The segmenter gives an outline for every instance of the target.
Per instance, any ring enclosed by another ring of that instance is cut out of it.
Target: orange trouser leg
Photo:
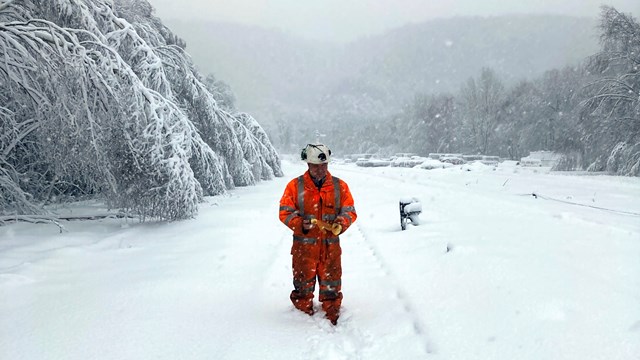
[[[318,270],[318,275],[320,286],[320,292],[319,299],[322,303],[322,306],[327,318],[335,324],[338,318],[341,304],[343,296],[341,292],[341,278],[342,274],[340,250],[330,251],[334,249],[330,249],[325,259],[319,263]]]
[[[295,253],[292,259],[293,279],[294,290],[290,293],[290,298],[294,306],[298,309],[310,315],[313,315],[313,301],[316,279],[317,262],[308,257],[296,256]]]

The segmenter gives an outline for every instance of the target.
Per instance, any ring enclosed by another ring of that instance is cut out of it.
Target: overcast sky
[[[598,17],[600,4],[611,5],[623,12],[632,14],[637,18],[640,14],[640,0],[448,0],[149,0],[156,9],[156,15],[164,19],[205,19],[257,25],[264,27],[281,29],[288,33],[309,38],[337,41],[349,41],[364,35],[375,34],[412,22],[419,22],[435,18],[445,18],[461,15],[478,15],[482,16],[518,13],[546,13]]]

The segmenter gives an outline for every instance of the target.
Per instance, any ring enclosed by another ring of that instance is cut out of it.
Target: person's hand
[[[310,222],[312,221],[309,219],[304,219],[302,225],[303,223],[303,229],[308,231],[309,230],[314,227],[314,224]]]
[[[339,224],[342,226],[345,226],[347,223],[346,219],[342,216],[337,216],[334,221],[334,223]]]

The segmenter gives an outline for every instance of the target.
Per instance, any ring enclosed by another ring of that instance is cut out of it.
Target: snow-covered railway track
[[[374,243],[368,237],[366,228],[358,223],[352,227],[343,247],[352,260],[346,260],[348,266],[357,268],[352,272],[361,278],[364,270],[369,281],[365,283],[364,293],[367,294],[367,289],[373,293],[383,294],[379,300],[384,302],[378,309],[387,312],[397,314],[397,325],[404,330],[405,341],[414,343],[416,350],[422,350],[423,354],[415,354],[424,356],[435,353],[435,346],[428,337],[427,328],[416,310],[416,306],[407,294],[391,267],[387,264]],[[351,276],[346,276],[347,280]]]

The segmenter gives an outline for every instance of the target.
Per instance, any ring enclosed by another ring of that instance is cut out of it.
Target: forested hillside
[[[463,17],[436,20],[409,25],[384,33],[344,44],[336,44],[302,39],[281,31],[228,23],[167,20],[173,29],[188,41],[188,50],[201,70],[225,79],[238,96],[238,103],[261,115],[267,128],[280,128],[280,120],[319,117],[326,121],[326,115],[340,114],[342,118],[351,119],[350,114],[354,112],[355,120],[362,121],[397,112],[399,107],[412,100],[415,93],[455,92],[469,77],[475,76],[485,67],[496,69],[505,80],[511,83],[541,75],[545,71],[579,63],[598,49],[596,20],[587,18],[523,15],[492,17]]]
[[[184,49],[186,44],[157,19],[148,0],[0,0],[0,45],[3,55],[0,64],[0,215],[5,218],[28,214],[42,214],[49,203],[81,199],[101,199],[113,208],[125,210],[142,218],[179,219],[194,216],[202,196],[222,193],[235,186],[251,185],[258,181],[282,175],[278,156],[260,125],[249,114],[236,112],[222,100],[230,98],[226,87],[217,88],[215,80],[207,81],[198,73]]]
[[[434,152],[485,154],[518,160],[532,151],[547,150],[565,154],[559,169],[577,169],[629,175],[640,175],[640,116],[638,106],[639,93],[640,33],[637,20],[610,7],[603,7],[598,20],[560,16],[513,16],[445,19],[410,25],[376,36],[341,45],[307,42],[279,32],[244,27],[236,33],[228,30],[237,26],[223,24],[191,26],[177,23],[176,28],[195,44],[207,37],[208,49],[194,58],[206,72],[211,64],[221,64],[218,75],[229,73],[231,88],[238,88],[243,102],[260,114],[275,146],[282,151],[294,152],[317,131],[327,136],[336,154],[369,153],[388,155],[398,152],[412,152],[422,155]],[[230,67],[239,57],[243,66]]]

